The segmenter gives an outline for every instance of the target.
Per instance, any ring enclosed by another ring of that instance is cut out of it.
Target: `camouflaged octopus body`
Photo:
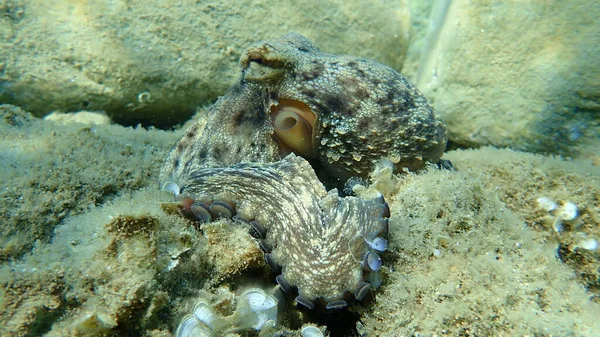
[[[291,154],[282,160],[271,164],[241,164],[226,168],[200,170],[190,177],[194,183],[183,187],[182,193],[195,196],[201,200],[206,196],[218,200],[226,200],[235,204],[238,217],[256,220],[266,231],[266,244],[272,247],[271,255],[282,268],[282,275],[287,283],[298,288],[299,296],[311,302],[320,297],[329,302],[342,298],[345,291],[355,292],[363,283],[363,268],[360,261],[369,249],[364,237],[374,237],[386,230],[386,222],[383,198],[367,200],[354,197],[340,198],[335,189],[327,192],[306,160]]]
[[[274,139],[274,131],[270,113],[271,109],[288,101],[297,101],[307,105],[317,117],[312,130],[311,153],[302,157],[320,163],[331,177],[343,180],[353,176],[366,177],[372,170],[374,164],[382,158],[391,159],[397,171],[405,167],[415,170],[421,168],[428,161],[435,162],[442,156],[447,140],[447,133],[443,122],[419,91],[403,76],[387,66],[362,58],[327,54],[320,51],[307,39],[297,34],[290,34],[278,41],[260,43],[248,49],[241,58],[242,74],[238,82],[211,108],[207,121],[195,125],[188,130],[168,156],[162,171],[162,181],[185,179],[191,171],[205,167],[225,167],[241,162],[274,162],[287,154]]]
[[[208,204],[215,200],[234,205],[238,218],[248,222],[254,221],[266,230],[266,244],[272,248],[269,258],[282,267],[282,275],[277,280],[282,285],[297,286],[299,294],[297,301],[310,307],[317,298],[323,298],[334,308],[338,307],[346,291],[354,292],[356,298],[361,299],[370,285],[362,279],[369,274],[365,258],[379,258],[371,245],[373,239],[386,232],[389,209],[382,197],[369,200],[352,197],[341,198],[335,189],[328,193],[316,175],[312,165],[326,172],[325,176],[342,181],[353,176],[366,177],[381,158],[386,158],[397,164],[396,168],[418,169],[427,161],[437,161],[443,153],[447,137],[444,124],[413,85],[392,69],[375,62],[354,57],[323,54],[308,40],[298,34],[291,34],[278,41],[260,43],[248,49],[241,58],[242,73],[238,82],[211,107],[206,118],[189,128],[170,152],[161,171],[161,185],[171,181],[181,187],[181,195]],[[288,110],[297,112],[307,119],[298,123],[306,131],[293,140],[301,140],[300,150],[284,142],[274,120],[279,112]]]

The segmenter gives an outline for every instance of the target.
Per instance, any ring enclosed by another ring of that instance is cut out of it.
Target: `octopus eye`
[[[313,132],[316,120],[316,116],[307,105],[301,102],[287,99],[280,99],[278,105],[271,106],[271,116],[276,138],[282,150],[287,150],[296,153],[300,155],[309,157],[313,154],[314,146],[314,136]]]

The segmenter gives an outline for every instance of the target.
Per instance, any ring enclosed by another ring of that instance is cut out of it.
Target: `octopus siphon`
[[[298,34],[289,34],[277,41],[262,42],[248,48],[240,59],[241,77],[210,109],[206,117],[188,128],[167,156],[160,177],[160,185],[181,197],[184,211],[201,222],[227,218],[246,225],[258,240],[268,264],[277,274],[276,281],[284,291],[297,290],[296,302],[311,309],[323,301],[327,309],[341,309],[354,299],[361,300],[379,284],[378,273],[382,262],[377,252],[385,251],[390,210],[382,195],[372,197],[342,196],[336,188],[326,189],[354,177],[366,178],[381,159],[394,163],[394,170],[418,170],[429,162],[438,162],[448,141],[445,124],[419,91],[403,76],[391,68],[367,59],[321,52],[311,41]]]

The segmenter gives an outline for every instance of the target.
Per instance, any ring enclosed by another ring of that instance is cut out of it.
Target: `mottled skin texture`
[[[397,164],[396,168],[419,169],[428,161],[437,161],[443,153],[447,138],[444,124],[419,92],[401,75],[386,66],[365,59],[321,53],[308,39],[296,34],[290,34],[278,41],[260,43],[248,49],[241,58],[242,73],[239,80],[209,111],[207,117],[188,129],[169,154],[161,171],[161,183],[174,182],[180,186],[182,195],[208,204],[215,200],[227,202],[235,206],[238,217],[258,222],[267,232],[266,242],[272,247],[272,257],[282,268],[282,274],[287,283],[297,287],[301,298],[311,301],[322,298],[329,302],[343,298],[345,291],[353,292],[363,287],[364,266],[361,262],[370,248],[365,239],[371,240],[385,231],[389,210],[382,197],[369,200],[352,197],[340,198],[336,189],[328,193],[310,165],[316,165],[330,179],[341,181],[353,176],[366,177],[381,158],[386,158]],[[291,153],[276,140],[270,114],[271,108],[285,100],[294,100],[306,104],[316,116],[312,134],[310,154],[303,154],[310,162]]]
[[[353,292],[362,282],[363,272],[360,261],[369,248],[363,237],[374,237],[384,230],[383,198],[367,200],[354,197],[340,198],[335,189],[327,192],[306,160],[291,154],[282,160],[271,164],[241,164],[226,168],[212,168],[199,170],[190,177],[194,183],[183,187],[182,193],[195,196],[199,200],[209,199],[224,200],[237,204],[237,214],[243,218],[257,220],[267,231],[266,241],[272,248],[272,256],[283,268],[282,274],[290,285],[298,287],[298,294],[311,301],[321,297],[327,301],[340,299],[346,290]]]
[[[269,114],[270,107],[283,98],[300,101],[308,105],[318,118],[314,129],[315,149],[311,159],[322,164],[330,176],[344,180],[352,176],[366,177],[372,170],[375,163],[382,158],[389,158],[394,164],[397,171],[405,167],[415,170],[421,168],[426,161],[436,162],[442,156],[447,140],[447,133],[443,122],[419,91],[403,76],[387,66],[362,58],[327,54],[320,51],[307,39],[297,34],[290,34],[278,41],[260,43],[248,49],[241,58],[242,74],[238,82],[211,108],[206,124],[198,124],[189,129],[168,156],[162,171],[162,181],[185,179],[191,171],[206,167],[225,167],[241,162],[271,162],[281,159],[282,154],[273,138],[273,129]]]

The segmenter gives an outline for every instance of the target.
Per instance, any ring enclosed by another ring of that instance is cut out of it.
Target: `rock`
[[[239,69],[238,60],[242,51],[256,41],[272,39],[293,31],[303,34],[331,53],[349,54],[371,58],[398,69],[402,66],[407,45],[406,37],[409,20],[403,0],[370,3],[337,0],[324,7],[319,1],[217,1],[207,2],[183,1],[176,5],[167,5],[160,2],[149,4],[145,1],[105,0],[89,2],[51,0],[43,2],[31,0],[8,0],[0,5],[2,15],[0,41],[0,101],[17,105],[39,116],[55,110],[70,112],[80,110],[103,111],[117,123],[152,125],[166,127],[179,123],[191,116],[197,106],[211,103],[236,80]]]
[[[385,259],[384,265],[392,271],[385,279],[385,284],[357,323],[358,336],[410,336],[459,335],[464,331],[477,332],[483,336],[532,336],[541,330],[547,335],[597,335],[600,325],[596,317],[600,317],[598,270],[600,256],[597,252],[574,248],[584,234],[597,239],[600,232],[599,220],[591,217],[600,211],[594,196],[599,194],[600,169],[583,160],[567,160],[504,149],[485,147],[480,149],[451,151],[445,155],[456,167],[456,171],[431,169],[423,173],[406,175],[400,178],[397,193],[387,198],[391,212],[389,249],[402,257],[392,264]],[[567,198],[588,211],[587,218],[580,220],[587,225],[566,226],[565,231],[558,236],[552,228],[543,226],[534,200],[541,195],[551,196],[557,200]]]
[[[31,249],[35,242],[42,243],[49,241],[54,235],[54,228],[66,218],[87,211],[90,206],[106,203],[120,194],[147,186],[156,186],[156,174],[167,149],[173,144],[176,135],[156,130],[134,129],[113,125],[88,125],[76,123],[66,124],[36,118],[19,108],[11,105],[0,105],[0,181],[3,187],[0,191],[0,214],[4,214],[0,226],[0,262],[19,257]]]
[[[421,60],[417,83],[448,123],[450,141],[462,146],[492,145],[536,152],[549,152],[572,156],[589,157],[598,161],[598,154],[593,154],[600,146],[600,140],[597,136],[600,130],[600,25],[597,19],[600,15],[600,8],[592,1],[580,1],[576,3],[535,1],[527,2],[514,1],[504,2],[452,2],[448,7],[438,6],[443,11],[447,8],[446,16],[432,13],[432,17],[446,18],[444,24],[437,25],[440,31],[429,32],[432,38]]]
[[[111,123],[110,118],[103,114],[95,112],[83,111],[72,113],[68,113],[54,112],[49,114],[44,117],[45,120],[50,120],[62,124],[73,124],[96,125],[108,125]]]
[[[425,1],[421,0],[407,0],[407,6],[410,13],[410,25],[409,44],[404,63],[402,66],[402,74],[408,78],[414,83],[419,65],[419,61],[422,56],[421,53],[427,49],[425,45],[429,39],[427,35],[430,25],[437,22],[443,22],[443,20],[438,20],[435,18],[431,18],[432,7],[434,6],[434,0],[429,0]],[[438,1],[436,5],[440,2]]]

